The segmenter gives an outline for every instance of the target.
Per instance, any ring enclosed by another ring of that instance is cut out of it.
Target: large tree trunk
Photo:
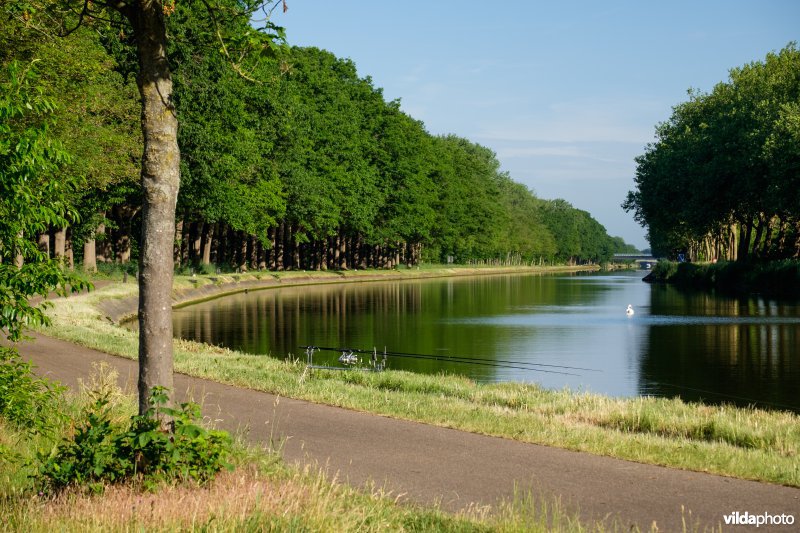
[[[786,234],[787,222],[783,216],[779,216],[778,223],[777,233],[774,238],[773,242],[775,243],[775,255],[779,258],[783,258],[787,257],[785,247]]]
[[[794,235],[795,235],[793,248],[794,250],[792,257],[796,258],[800,257],[800,221],[796,221],[794,224]]]
[[[249,235],[247,241],[247,259],[248,267],[252,270],[259,270],[258,244],[256,237],[252,235]]]
[[[282,220],[278,227],[276,228],[274,254],[275,252],[275,270],[280,271],[285,269],[284,239],[286,222]]]
[[[268,229],[268,237],[271,243],[268,260],[268,269],[273,271],[277,270],[277,247],[276,232],[276,228],[273,227]]]
[[[737,255],[737,260],[742,261],[747,260],[749,256],[750,241],[752,236],[753,224],[752,219],[745,219],[740,226],[740,238]]]
[[[18,248],[14,254],[14,259],[13,263],[17,268],[21,268],[24,264],[24,257]],[[22,229],[18,233],[18,237],[20,240],[24,238],[24,233]]]
[[[215,224],[206,223],[203,229],[201,261],[201,264],[206,265],[211,264],[211,251],[214,233]]]
[[[119,205],[114,208],[113,212],[119,228],[114,232],[115,236],[116,260],[120,263],[129,263],[131,255],[131,225],[132,219],[139,211],[139,207],[128,205]]]
[[[179,167],[180,157],[177,139],[178,123],[172,95],[172,81],[166,53],[166,30],[161,1],[141,0],[123,9],[131,23],[136,37],[139,66],[137,82],[142,102],[141,120],[144,144],[141,177],[143,192],[142,235],[139,262],[139,370],[138,385],[140,414],[148,410],[150,397],[156,387],[164,387],[171,399],[173,392],[173,331],[171,315],[171,295],[173,275],[173,241],[175,233],[175,213],[180,177]]]
[[[292,261],[293,270],[301,270],[300,248],[300,244],[297,240],[298,225],[293,223],[291,230]]]
[[[59,228],[54,235],[54,257],[59,258],[65,257],[66,247],[66,228]]]
[[[324,238],[317,242],[318,254],[317,270],[328,271],[328,253],[329,251],[328,240]]]
[[[296,269],[296,265],[294,263],[294,250],[295,252],[294,242],[293,225],[288,223],[284,225],[284,258],[283,256],[285,270],[292,270]]]
[[[247,235],[244,231],[239,231],[237,234],[238,249],[236,254],[238,271],[243,272],[248,272],[248,243],[249,239]]]
[[[87,272],[97,272],[97,265],[96,242],[94,238],[85,240],[83,247],[83,269]]]
[[[67,265],[70,270],[74,269],[74,250],[72,236],[72,232],[73,231],[69,230],[65,232],[65,255]]]
[[[268,251],[264,245],[261,241],[256,241],[255,245],[256,251],[257,269],[260,271],[267,270]]]
[[[341,270],[341,258],[342,260],[341,251],[340,241],[342,238],[340,232],[336,232],[338,233],[330,238],[333,251],[332,255],[333,259],[332,264],[334,269]]]
[[[339,270],[348,270],[346,239],[342,229],[340,228],[337,239],[338,239],[338,246],[337,253],[339,264]]]
[[[765,220],[765,234],[763,240],[762,247],[760,253],[760,257],[766,259],[770,256],[770,252],[772,248],[775,236],[773,225],[774,217]]]
[[[338,249],[336,246],[336,236],[328,236],[325,240],[327,251],[326,255],[327,257],[327,269],[338,269],[338,255],[337,257]]]
[[[174,236],[173,250],[173,261],[175,268],[179,268],[182,264],[182,255],[181,251],[183,240],[183,233],[184,221],[185,220],[181,219],[176,222],[175,237]]]
[[[111,254],[109,250],[109,240],[106,235],[106,228],[104,223],[100,223],[95,231],[95,241],[99,243],[99,248],[96,243],[96,261],[103,263],[109,261]]]
[[[37,243],[38,249],[43,253],[49,258],[50,254],[50,236],[48,232],[43,232],[38,236]]]
[[[738,237],[739,235],[738,226],[736,223],[732,223],[728,230],[729,232],[728,241],[729,239],[728,252],[728,261],[736,261],[738,257]]]
[[[177,262],[181,265],[185,265],[188,264],[190,258],[189,253],[190,231],[192,223],[184,220],[180,223],[180,229],[179,258]],[[177,227],[176,229],[176,235],[178,234]]]
[[[758,258],[762,237],[764,233],[765,225],[765,221],[763,215],[759,215],[756,224],[755,228],[756,232],[752,240],[752,244],[751,255]]]
[[[200,258],[202,241],[202,233],[204,225],[202,221],[191,223],[190,232],[190,238],[189,259],[192,264],[196,264],[200,262]]]

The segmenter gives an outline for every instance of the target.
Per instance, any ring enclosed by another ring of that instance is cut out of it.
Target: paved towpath
[[[652,466],[447,429],[290,399],[176,374],[175,389],[203,401],[204,412],[229,431],[246,426],[249,440],[257,442],[281,441],[284,458],[290,462],[320,464],[349,484],[360,485],[372,481],[404,499],[425,504],[438,501],[445,510],[460,510],[472,504],[491,504],[514,496],[515,488],[549,500],[555,495],[569,511],[578,511],[583,519],[618,518],[624,528],[635,524],[646,530],[655,522],[661,531],[681,531],[683,515],[690,526],[697,525],[702,529],[722,525],[724,515],[737,511],[761,514],[791,513],[800,522],[800,489]],[[39,372],[72,387],[90,374],[92,361],[107,361],[119,370],[121,385],[135,391],[136,363],[37,334],[36,341],[19,345],[21,354],[39,367]],[[762,527],[757,531],[796,531],[799,525],[768,528]],[[724,530],[747,531],[745,526],[730,526]]]

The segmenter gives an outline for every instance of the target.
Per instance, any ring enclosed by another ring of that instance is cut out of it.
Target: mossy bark
[[[143,190],[142,239],[139,257],[139,376],[138,380],[139,412],[144,413],[149,407],[149,399],[155,387],[165,387],[171,396],[173,388],[173,330],[171,316],[171,295],[173,276],[173,243],[175,232],[175,212],[180,178],[179,167],[180,157],[177,139],[178,122],[172,95],[172,80],[167,58],[165,21],[161,1],[142,0],[126,9],[125,14],[132,24],[136,38],[139,63],[138,87],[142,101],[141,123],[144,141],[141,176],[141,185]]]

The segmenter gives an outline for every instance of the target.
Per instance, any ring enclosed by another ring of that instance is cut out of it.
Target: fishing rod
[[[591,369],[585,369],[578,367],[573,367],[558,365],[552,365],[502,360],[495,360],[483,358],[474,358],[455,356],[442,356],[426,354],[399,352],[392,352],[384,351],[380,353],[384,358],[389,355],[399,357],[446,362],[471,364],[483,366],[488,366],[500,368],[509,368],[564,375],[579,376],[579,374],[539,368],[533,368],[540,366],[573,370],[579,370],[598,371]],[[340,348],[313,346],[301,346],[301,348],[306,349],[312,348],[317,350],[330,351],[340,351],[344,353],[350,353],[375,354],[374,350],[365,350],[346,348]]]
[[[442,357],[446,360],[452,360],[455,362],[465,362],[480,361],[492,363],[496,362],[498,363],[520,365],[536,366],[574,370],[578,370],[596,372],[602,372],[601,370],[588,368],[560,365],[505,360],[499,359],[493,359],[473,357],[444,355],[440,356],[430,356],[425,354],[398,352],[386,352],[387,355],[404,356]]]
[[[516,361],[471,357],[462,356],[436,355],[401,352],[393,352],[385,351],[381,354],[387,355],[431,358],[431,357],[440,358],[445,361],[462,362],[470,363],[474,361],[532,366],[538,366],[571,370],[578,370],[596,372],[602,372],[602,370],[580,367]],[[346,350],[356,353],[372,353],[372,350],[364,350],[345,348],[335,348],[314,346],[317,350],[336,351],[342,351]],[[305,345],[300,348],[307,348]]]
[[[800,406],[796,405],[791,405],[765,400],[761,400],[720,392],[696,388],[672,383],[657,381],[652,381],[649,383],[656,385],[669,387],[708,394],[714,396],[730,398],[747,402],[751,405],[756,405],[758,404],[766,406],[789,409],[795,411],[800,412]]]
[[[488,366],[498,368],[504,368],[519,369],[539,372],[544,373],[556,374],[574,376],[579,376],[579,374],[574,373],[536,368],[529,366],[521,366],[527,363],[512,364],[504,363],[493,363],[476,360],[471,360],[467,358],[460,359],[441,356],[418,354],[418,355],[394,353],[392,354],[387,354],[396,357],[438,361],[470,364],[482,366]]]

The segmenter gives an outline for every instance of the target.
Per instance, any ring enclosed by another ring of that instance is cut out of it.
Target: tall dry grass
[[[3,531],[33,532],[154,531],[362,531],[366,532],[403,531],[594,531],[617,530],[617,524],[610,521],[583,525],[574,514],[566,512],[556,501],[538,501],[528,494],[494,508],[486,506],[474,507],[457,514],[449,514],[437,508],[398,503],[397,498],[375,487],[359,490],[338,482],[319,469],[310,466],[300,469],[284,465],[275,454],[259,450],[239,448],[236,471],[222,473],[210,483],[201,486],[193,483],[163,484],[147,490],[134,483],[104,486],[101,492],[72,488],[50,498],[32,493],[30,487],[9,491],[0,475],[0,521]],[[0,460],[0,472],[7,466]],[[6,430],[0,420],[0,430]]]

